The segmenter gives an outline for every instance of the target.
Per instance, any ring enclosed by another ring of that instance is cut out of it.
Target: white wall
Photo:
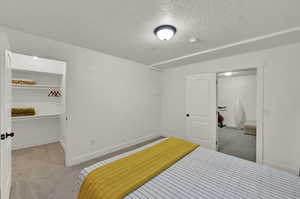
[[[12,146],[14,150],[17,149],[25,148],[38,145],[50,143],[59,141],[59,131],[60,133],[59,124],[59,120],[58,118],[54,118],[52,119],[48,119],[30,120],[23,120],[13,121],[12,124],[12,131],[16,133],[16,135],[13,140]]]
[[[300,147],[299,143],[300,137],[299,125],[300,121],[300,85],[299,81],[300,71],[300,44],[291,45],[272,49],[183,66],[165,71],[162,76],[162,92],[160,86],[160,73],[148,69],[143,65],[94,51],[15,31],[0,27],[0,31],[4,31],[8,34],[13,51],[26,54],[67,61],[67,110],[69,117],[66,138],[66,147],[69,155],[68,164],[74,164],[133,143],[155,136],[159,132],[160,124],[160,104],[162,108],[162,124],[165,135],[185,137],[185,76],[198,73],[217,72],[264,65],[264,162],[270,164],[287,169],[295,170],[300,167]],[[161,102],[161,91],[162,93],[162,105]]]
[[[185,76],[193,74],[215,72],[220,72],[244,68],[252,68],[256,66],[264,66],[264,118],[263,157],[265,163],[286,169],[295,173],[300,166],[300,132],[299,128],[300,120],[300,83],[299,79],[300,75],[300,43],[288,46],[280,47],[272,49],[223,58],[205,62],[197,63],[167,70],[163,73],[162,82],[162,124],[164,134],[182,137],[186,137],[185,122]]]
[[[68,117],[66,137],[66,148],[68,155],[67,164],[75,164],[134,143],[157,136],[160,128],[160,73],[149,69],[144,65],[98,52],[86,49],[40,37],[0,27],[0,31],[7,32],[13,52],[20,53],[53,59],[67,61],[67,100],[66,105]]]
[[[234,118],[234,110],[237,100],[239,100],[243,108],[245,115],[245,121],[249,120],[256,121],[256,75],[242,75],[238,76],[222,77],[218,78],[217,95],[218,106],[227,106],[226,111],[220,113],[224,118],[224,124],[231,127],[237,127]]]

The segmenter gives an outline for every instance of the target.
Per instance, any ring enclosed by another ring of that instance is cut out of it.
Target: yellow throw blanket
[[[36,114],[35,111],[35,109],[33,108],[12,108],[11,111],[11,115],[12,117],[27,116],[32,116]]]
[[[81,186],[78,199],[118,199],[123,197],[148,181],[169,167],[199,146],[181,139],[172,137],[146,149],[138,152],[100,167],[89,173]]]

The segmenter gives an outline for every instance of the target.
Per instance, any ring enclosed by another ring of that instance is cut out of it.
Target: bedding
[[[89,199],[105,198],[116,199],[121,198],[145,183],[169,167],[177,161],[198,147],[198,145],[175,137],[171,137],[153,146],[141,151],[137,152],[126,157],[115,161],[98,168],[88,174],[80,188],[78,199],[91,198]]]
[[[124,196],[125,199],[162,198],[194,198],[213,199],[220,198],[241,199],[245,198],[254,199],[260,198],[273,199],[300,199],[300,178],[281,171],[276,170],[266,166],[262,166],[246,160],[244,160],[204,148],[200,146],[191,152],[155,177],[151,179],[141,186]],[[99,162],[89,167],[84,169],[80,172],[78,185],[81,185],[88,174],[94,170],[111,162],[120,159],[136,152],[148,148],[166,139],[162,139],[150,144],[132,151],[119,155],[107,160]]]

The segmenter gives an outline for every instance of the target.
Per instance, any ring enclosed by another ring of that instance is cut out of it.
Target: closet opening
[[[65,132],[66,113],[65,109],[66,101],[65,97],[66,67],[66,62],[47,59],[15,53],[12,53],[10,72],[11,82],[10,91],[11,89],[11,128],[15,135],[12,144],[12,191],[11,195],[16,196],[20,194],[19,191],[27,189],[29,192],[31,186],[37,186],[30,181],[34,182],[48,178],[54,173],[52,169],[60,169],[65,166],[65,148],[66,143]]]
[[[256,162],[256,155],[257,115],[257,68],[252,68],[254,69],[239,70],[217,73],[217,151],[251,161]]]

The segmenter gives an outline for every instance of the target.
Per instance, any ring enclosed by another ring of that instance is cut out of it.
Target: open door
[[[216,150],[216,124],[217,120],[216,113],[216,73],[210,74],[203,74],[188,76],[186,79],[186,122],[187,138],[192,142],[200,144],[201,146]]]
[[[9,47],[8,40],[5,34],[0,33],[0,128],[1,132],[0,141],[0,177],[1,183],[0,185],[1,199],[9,199],[11,184],[11,140],[13,136],[13,133],[11,133],[11,71],[10,67],[11,59],[11,53],[7,50]]]

